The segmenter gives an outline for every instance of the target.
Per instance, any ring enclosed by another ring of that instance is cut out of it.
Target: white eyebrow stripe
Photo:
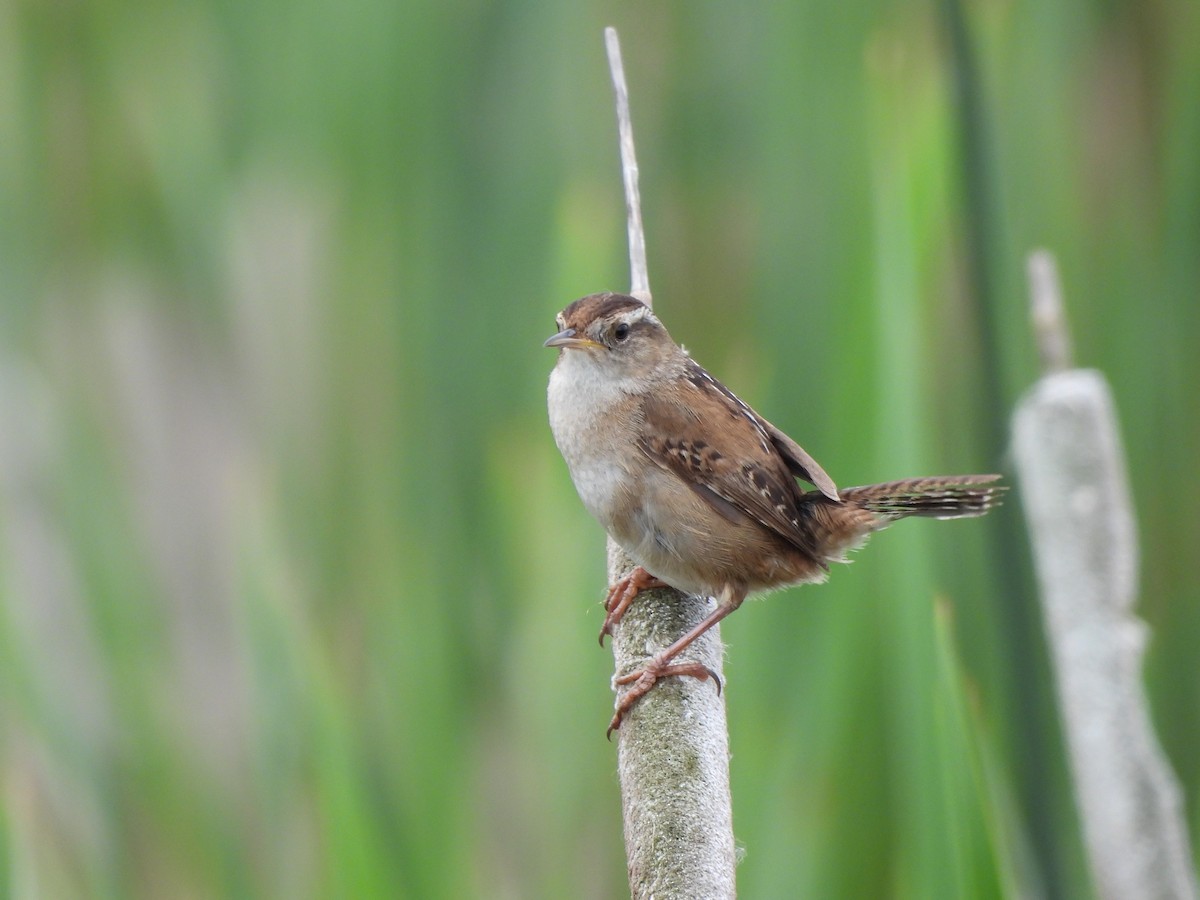
[[[655,324],[661,324],[650,308],[643,306],[639,306],[631,309],[621,315],[618,320],[632,325],[645,321]]]

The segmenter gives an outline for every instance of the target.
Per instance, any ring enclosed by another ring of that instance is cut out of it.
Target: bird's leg
[[[620,621],[626,611],[640,592],[644,590],[669,587],[666,583],[652,575],[641,566],[636,566],[630,573],[610,587],[604,605],[606,617],[599,635],[599,642],[603,647],[605,635],[611,636],[615,627]]]
[[[685,675],[704,680],[711,677],[715,682],[719,693],[721,689],[721,680],[714,671],[697,662],[672,663],[672,661],[698,638],[740,606],[746,595],[745,590],[730,586],[723,590],[716,609],[681,637],[646,663],[643,667],[613,679],[616,686],[631,685],[618,699],[615,713],[610,723],[607,734],[611,736],[612,731],[619,728],[623,717],[638,700],[652,689],[658,679],[669,676]]]

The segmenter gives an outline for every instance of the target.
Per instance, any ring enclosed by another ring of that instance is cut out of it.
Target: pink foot
[[[649,661],[644,667],[614,679],[615,685],[633,685],[618,700],[615,712],[605,735],[610,738],[613,731],[619,728],[625,715],[634,704],[652,689],[659,679],[670,676],[688,676],[703,680],[711,678],[715,681],[718,693],[721,693],[721,681],[714,671],[697,662],[671,663],[670,657],[663,654]]]
[[[638,594],[644,590],[669,587],[666,583],[652,575],[641,566],[637,566],[626,576],[610,588],[604,604],[607,614],[599,635],[599,643],[603,647],[605,635],[611,636],[614,629]]]

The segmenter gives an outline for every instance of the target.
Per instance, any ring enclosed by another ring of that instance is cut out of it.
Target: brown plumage
[[[740,605],[748,594],[826,578],[830,563],[840,562],[872,533],[907,515],[955,518],[982,515],[999,501],[998,475],[974,475],[919,478],[838,490],[832,479],[801,446],[752,409],[687,355],[648,307],[631,297],[612,293],[585,296],[558,315],[559,331],[545,343],[561,350],[550,380],[549,405],[552,430],[585,506],[640,567],[610,591],[602,637],[611,633],[637,592],[660,581],[687,593],[715,596],[719,606],[704,622],[653,658],[642,669],[617,680],[633,686],[621,697],[611,727],[662,675],[709,675],[697,665],[672,662],[693,640]],[[815,491],[802,489],[797,478],[813,484]]]
[[[903,518],[918,516],[942,519],[970,518],[983,515],[999,503],[1005,488],[993,485],[999,478],[998,474],[915,478],[842,489],[839,502],[834,502],[816,492],[805,493],[802,509],[808,514],[817,545],[821,547],[824,562],[842,562],[845,553],[858,547],[873,533]]]

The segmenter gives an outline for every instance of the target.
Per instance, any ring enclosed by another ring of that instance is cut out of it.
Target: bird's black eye
[[[613,335],[616,341],[623,341],[628,337],[630,330],[630,326],[626,323],[620,323],[614,328]]]

